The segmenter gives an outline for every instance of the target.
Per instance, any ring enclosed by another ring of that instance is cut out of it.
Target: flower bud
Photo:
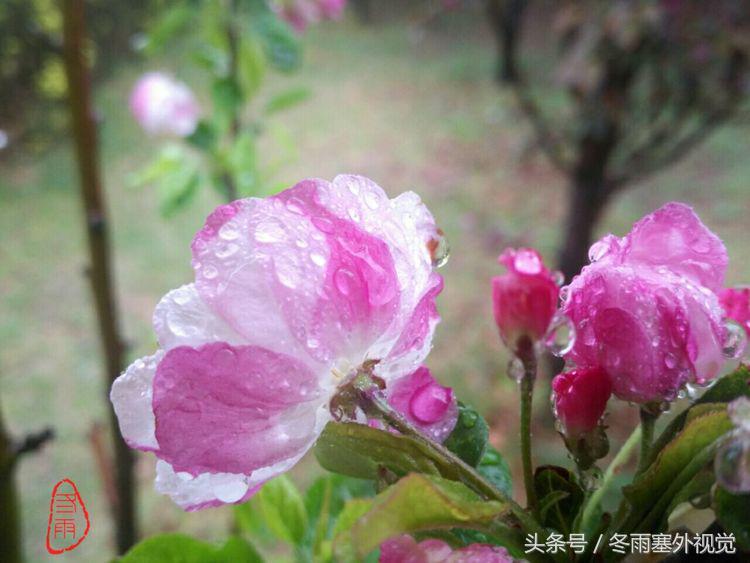
[[[163,135],[181,137],[189,136],[195,131],[200,117],[200,109],[191,90],[183,83],[175,80],[165,74],[157,72],[152,72],[144,75],[136,84],[131,94],[130,101],[130,108],[133,115],[144,130],[151,135]]]
[[[509,269],[504,275],[493,277],[492,282],[494,315],[502,340],[516,355],[525,342],[535,342],[541,339],[547,331],[557,308],[559,289],[552,274],[544,265],[540,255],[535,249],[506,249],[497,260]]]
[[[381,545],[379,563],[470,563],[512,563],[514,559],[505,548],[494,545],[476,543],[455,550],[446,542],[432,538],[418,542],[409,535],[402,535],[388,540]]]
[[[433,377],[428,368],[422,366],[412,373],[395,381],[389,394],[388,401],[391,406],[401,412],[409,421],[423,432],[435,440],[441,442],[445,440],[455,427],[458,415],[457,401],[451,388],[440,385]]]
[[[601,368],[583,368],[561,373],[554,378],[552,383],[555,413],[563,428],[565,435],[569,437],[576,437],[594,430],[598,426],[612,391],[611,383],[606,373]]]

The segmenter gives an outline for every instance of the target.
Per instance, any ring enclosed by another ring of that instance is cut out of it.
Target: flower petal
[[[662,266],[692,279],[697,283],[717,293],[723,286],[728,263],[727,251],[721,239],[706,227],[690,207],[681,203],[671,202],[638,221],[624,240],[622,259],[626,262]]]
[[[123,374],[114,381],[110,393],[110,398],[117,416],[121,433],[125,441],[130,447],[146,451],[152,451],[158,449],[158,444],[156,440],[154,416],[152,409],[152,392],[153,380],[159,363],[165,354],[162,350],[153,355],[141,358],[132,363]]]
[[[161,348],[167,350],[179,346],[196,346],[217,341],[227,342],[231,344],[244,344],[243,338],[227,324],[224,320],[211,310],[198,294],[194,284],[188,284],[171,291],[164,296],[155,309],[153,317],[153,325]]]
[[[156,436],[159,447],[158,456],[171,464],[175,470],[196,475],[207,472],[250,474],[257,470],[294,457],[305,451],[316,437],[316,417],[321,401],[316,374],[296,359],[254,346],[231,346],[225,343],[213,343],[198,348],[180,347],[169,350],[158,366],[154,380],[153,409],[156,419]]]

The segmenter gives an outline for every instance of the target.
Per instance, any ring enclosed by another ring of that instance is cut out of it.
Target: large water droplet
[[[254,237],[258,242],[265,243],[273,243],[285,240],[286,236],[283,226],[276,220],[268,220],[257,225],[254,233]]]
[[[736,399],[729,404],[727,409],[729,417],[736,426],[750,433],[750,399],[744,396]]]
[[[747,335],[743,327],[732,319],[725,319],[725,335],[723,345],[723,353],[726,358],[731,359],[736,359],[741,358],[745,351],[747,344]]]
[[[561,357],[569,353],[575,344],[576,332],[572,321],[562,312],[558,311],[553,318],[549,328],[543,340],[546,347],[555,356]]]
[[[743,431],[732,434],[719,448],[716,455],[714,467],[717,481],[724,489],[735,494],[742,494],[750,492],[750,433]]]
[[[314,252],[310,254],[310,258],[312,262],[316,265],[320,267],[324,266],[326,262],[326,257],[321,254]]]
[[[523,378],[525,374],[525,370],[523,362],[519,358],[515,357],[509,361],[507,369],[507,373],[510,378],[516,382],[520,382]]]
[[[248,485],[243,481],[237,480],[215,484],[212,486],[213,492],[217,499],[225,503],[233,503],[239,501],[246,493],[248,489]]]
[[[217,277],[218,275],[218,270],[214,266],[209,264],[204,267],[202,271],[202,274],[205,279],[213,279]]]
[[[540,273],[543,268],[543,264],[537,253],[528,249],[521,249],[517,251],[513,260],[514,268],[520,273],[528,275],[535,275]]]
[[[227,222],[221,227],[219,231],[219,237],[227,241],[235,240],[239,237],[240,233],[231,222]]]
[[[450,246],[448,241],[442,231],[438,230],[436,236],[428,244],[428,249],[430,250],[432,265],[437,268],[444,266],[448,262],[450,255]]]
[[[600,260],[609,253],[610,247],[609,243],[602,240],[595,243],[590,247],[588,255],[591,262],[596,262]]]

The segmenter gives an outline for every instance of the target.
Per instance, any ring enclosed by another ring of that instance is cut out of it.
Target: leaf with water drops
[[[456,426],[445,442],[445,446],[473,468],[480,463],[485,452],[489,435],[489,430],[487,424],[478,412],[471,407],[459,402],[459,414]]]

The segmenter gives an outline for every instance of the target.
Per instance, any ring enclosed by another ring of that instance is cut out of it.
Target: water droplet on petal
[[[337,289],[342,295],[347,296],[351,293],[353,285],[355,281],[355,275],[350,271],[342,268],[336,271],[334,275],[334,284]]]
[[[590,247],[588,255],[591,262],[596,262],[600,260],[608,254],[610,250],[610,246],[609,243],[603,240],[599,240]]]
[[[575,344],[576,333],[575,328],[571,320],[562,312],[558,311],[553,318],[549,328],[543,340],[545,345],[550,352],[557,357],[561,357],[569,353]]]
[[[519,249],[516,253],[513,262],[514,268],[520,273],[528,275],[535,275],[542,272],[543,264],[539,256],[535,251],[527,249]]]
[[[313,349],[314,349],[318,348],[320,343],[317,339],[313,338],[308,338],[306,343],[308,348]]]
[[[214,266],[210,265],[206,265],[202,270],[202,274],[205,279],[211,279],[216,278],[218,274],[218,270]]]
[[[432,263],[435,268],[439,268],[443,266],[448,262],[450,255],[450,246],[447,239],[440,229],[438,230],[434,238],[428,242],[428,249],[430,252]]]
[[[750,433],[743,431],[733,433],[719,448],[716,455],[714,468],[717,482],[728,491],[735,494],[742,494],[750,492]]]
[[[257,225],[255,229],[254,236],[255,240],[262,243],[272,243],[281,242],[286,239],[286,234],[282,224],[277,220],[267,220]]]
[[[365,203],[370,209],[375,210],[379,207],[379,201],[377,196],[371,191],[367,191],[364,195],[364,199]]]
[[[522,361],[519,358],[515,357],[508,363],[507,372],[508,376],[513,380],[519,383],[523,378],[525,374],[525,369]]]
[[[326,257],[321,254],[314,252],[310,254],[310,258],[312,262],[316,265],[320,267],[323,267],[326,263]]]
[[[738,359],[744,354],[747,343],[747,335],[743,327],[732,319],[725,319],[725,335],[723,345],[723,353],[726,358],[731,359]]]
[[[239,231],[235,227],[232,223],[226,223],[219,229],[219,237],[224,240],[229,241],[237,239],[240,235]]]
[[[237,480],[212,485],[213,492],[217,499],[225,503],[233,503],[239,501],[246,493],[248,489],[248,485],[243,481]]]
[[[551,273],[552,280],[558,287],[562,287],[565,282],[565,278],[564,274],[560,271],[556,270]]]

